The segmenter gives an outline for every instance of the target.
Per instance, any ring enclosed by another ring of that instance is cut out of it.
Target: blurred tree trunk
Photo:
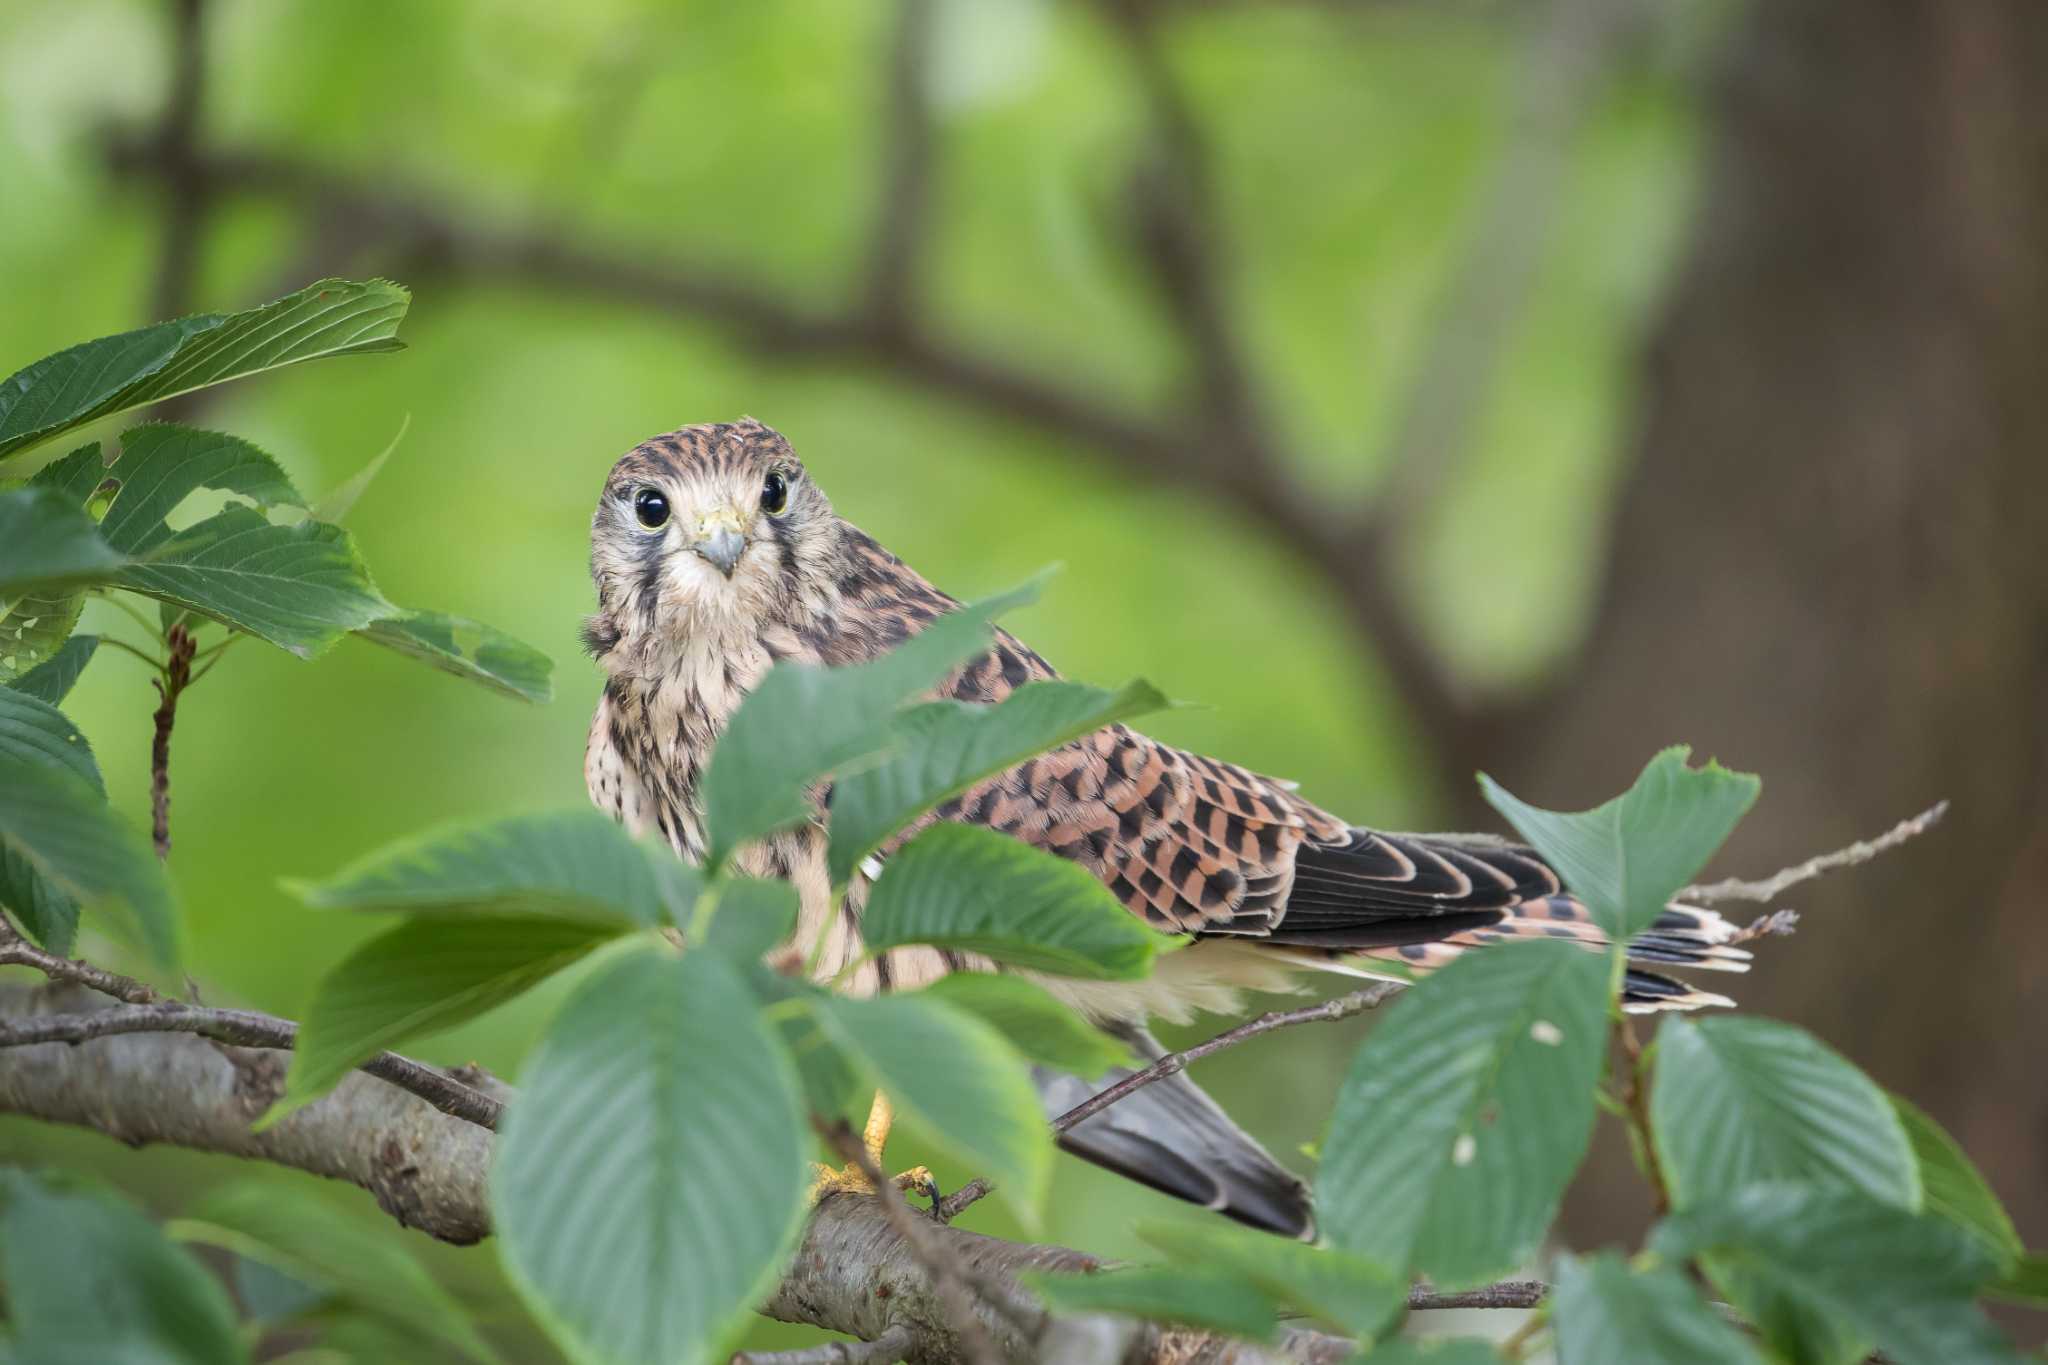
[[[1764,0],[1749,6],[1710,92],[1713,142],[1690,259],[1648,353],[1638,464],[1620,500],[1598,619],[1568,690],[1546,703],[1496,770],[1549,805],[1595,800],[1619,788],[1652,749],[1676,739],[1767,776],[1763,800],[1724,865],[1758,873],[1878,830],[1946,795],[1955,805],[1943,828],[1883,862],[1792,893],[1807,920],[1741,991],[1746,1005],[1808,1025],[1950,1126],[1984,1167],[2033,1245],[2048,1242],[2048,654],[2048,80],[2048,7],[2039,0]],[[1639,1212],[1612,1162],[1571,1212],[1575,1243],[1619,1235]]]

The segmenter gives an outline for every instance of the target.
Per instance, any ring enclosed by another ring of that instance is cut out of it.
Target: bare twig
[[[162,676],[153,682],[161,702],[153,717],[154,730],[151,757],[151,791],[153,843],[159,860],[168,860],[170,849],[169,811],[170,804],[169,779],[170,744],[180,696],[193,680],[191,669],[196,643],[184,624],[180,622],[172,625],[166,635],[168,656]]]
[[[915,1333],[901,1323],[887,1329],[874,1340],[865,1342],[835,1342],[812,1348],[785,1351],[740,1353],[734,1356],[731,1365],[892,1365],[903,1360],[915,1345]]]
[[[932,1216],[942,1222],[950,1222],[974,1204],[987,1196],[993,1189],[992,1183],[984,1178],[974,1178],[954,1193],[943,1197],[934,1203],[931,1210]]]
[[[1054,1134],[1061,1134],[1153,1082],[1183,1071],[1189,1064],[1263,1033],[1301,1024],[1342,1019],[1374,1008],[1403,988],[1398,982],[1383,982],[1315,1005],[1264,1014],[1182,1051],[1169,1054],[1070,1109],[1051,1121]]]
[[[1418,1287],[1411,1290],[1408,1305],[1411,1310],[1526,1309],[1537,1307],[1549,1296],[1550,1288],[1545,1282],[1533,1280],[1506,1280],[1467,1291],[1444,1292]]]
[[[1762,880],[1750,881],[1733,878],[1710,884],[1690,886],[1677,893],[1676,900],[1712,903],[1733,900],[1771,902],[1791,887],[1833,871],[1864,863],[1932,829],[1946,814],[1950,802],[1944,800],[1872,839],[1857,842],[1839,850],[1814,857]]]
[[[149,1004],[161,1001],[164,997],[144,983],[112,972],[80,959],[73,959],[50,953],[29,942],[4,916],[0,916],[0,966],[13,965],[29,967],[56,981],[80,985],[128,1004]]]
[[[1652,1193],[1655,1216],[1661,1218],[1669,1212],[1671,1205],[1669,1188],[1655,1144],[1652,1140],[1648,1088],[1644,1083],[1642,1046],[1635,1033],[1633,1020],[1625,1015],[1616,1015],[1613,1024],[1613,1033],[1622,1053],[1626,1068],[1619,1097],[1633,1150]]]

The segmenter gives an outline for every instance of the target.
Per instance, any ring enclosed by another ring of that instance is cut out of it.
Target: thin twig
[[[160,1002],[164,997],[144,983],[112,972],[80,959],[72,959],[48,952],[29,942],[4,916],[0,916],[0,966],[17,965],[32,968],[52,980],[78,984],[128,1004],[150,1004]]]
[[[1171,1053],[1078,1104],[1051,1121],[1054,1134],[1062,1134],[1147,1085],[1182,1071],[1191,1063],[1261,1034],[1294,1025],[1343,1019],[1374,1008],[1404,987],[1399,982],[1379,982],[1372,986],[1315,1005],[1264,1014],[1182,1051]]]
[[[195,642],[189,630],[180,622],[171,627],[166,636],[168,656],[162,676],[152,683],[161,699],[153,718],[154,730],[151,765],[151,790],[153,843],[160,861],[168,859],[170,848],[169,813],[169,773],[170,745],[179,698],[192,681],[191,665],[195,650]]]
[[[935,1202],[931,1209],[932,1216],[941,1222],[948,1223],[992,1192],[994,1187],[990,1181],[984,1178],[975,1178],[954,1193],[943,1197]]]
[[[834,1342],[811,1348],[785,1351],[741,1353],[733,1357],[731,1365],[892,1365],[903,1360],[915,1344],[915,1333],[900,1324],[889,1328],[873,1340],[865,1342]]]
[[[1632,1019],[1625,1015],[1616,1015],[1612,1028],[1622,1051],[1627,1069],[1620,1097],[1632,1145],[1653,1195],[1655,1216],[1661,1218],[1670,1211],[1671,1203],[1668,1186],[1652,1136],[1649,1109],[1649,1092],[1643,1077],[1643,1049],[1635,1033]]]
[[[1443,1292],[1419,1286],[1410,1290],[1408,1308],[1420,1311],[1466,1309],[1528,1309],[1536,1307],[1547,1299],[1551,1289],[1545,1282],[1533,1280],[1504,1280],[1467,1291]]]
[[[929,1272],[950,1316],[968,1365],[1002,1365],[1002,1353],[976,1310],[976,1297],[956,1265],[935,1251],[925,1237],[926,1228],[899,1189],[884,1175],[859,1136],[845,1123],[829,1124],[814,1121],[822,1137],[861,1171],[875,1191],[894,1230]]]
[[[86,962],[50,953],[28,942],[12,925],[0,917],[0,965],[30,966],[50,979],[79,984],[123,1002],[122,1006],[87,1013],[0,1020],[0,1048],[58,1042],[74,1044],[112,1035],[142,1032],[190,1033],[235,1046],[288,1050],[295,1046],[298,1024],[254,1011],[214,1009],[168,1001],[144,983]],[[446,1073],[388,1051],[361,1063],[359,1069],[421,1098],[446,1114],[495,1131],[502,1115],[503,1103]]]
[[[1733,900],[1769,903],[1791,887],[1838,869],[1862,864],[1923,834],[1940,822],[1948,810],[1950,802],[1944,800],[1872,839],[1856,842],[1842,849],[1813,857],[1762,880],[1750,881],[1733,878],[1710,884],[1690,886],[1677,893],[1676,900],[1709,903]]]

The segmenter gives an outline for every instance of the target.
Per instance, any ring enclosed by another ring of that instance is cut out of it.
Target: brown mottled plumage
[[[1280,990],[1303,967],[1368,975],[1422,971],[1498,939],[1544,934],[1604,946],[1604,939],[1536,854],[1491,839],[1387,835],[1359,829],[1303,800],[1288,783],[1164,745],[1117,724],[1021,764],[949,801],[879,852],[878,859],[936,818],[988,825],[1084,865],[1150,925],[1197,940],[1143,983],[1044,982],[1106,1026],[1141,1026],[1147,1017],[1235,1010],[1241,989]],[[876,657],[957,604],[835,512],[779,433],[750,420],[685,428],[640,444],[613,467],[593,519],[591,567],[599,601],[584,638],[608,678],[590,730],[585,773],[593,801],[636,830],[655,827],[685,859],[704,851],[698,784],[716,736],[747,693],[779,659],[843,666]],[[742,870],[791,880],[801,894],[800,943],[828,935],[819,970],[828,977],[860,956],[859,920],[872,862],[836,905],[830,897],[821,820],[741,851]],[[1743,971],[1731,927],[1712,912],[1674,906],[1639,949],[1627,982],[1630,1008],[1683,1008],[1725,1001],[1639,967],[1651,961]],[[1056,676],[1043,658],[1001,630],[992,649],[948,678],[939,694],[973,702],[995,702],[1026,682]],[[914,988],[952,970],[990,966],[959,954],[905,947],[861,967],[854,990]],[[1171,1188],[1157,1172],[1127,1171]]]

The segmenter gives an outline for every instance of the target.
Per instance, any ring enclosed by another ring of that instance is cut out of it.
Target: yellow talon
[[[829,1194],[844,1191],[872,1194],[874,1188],[859,1164],[851,1163],[839,1169],[819,1165],[811,1190],[811,1200],[815,1203]],[[863,1131],[863,1145],[875,1169],[885,1169],[884,1154],[894,1117],[893,1108],[884,1094],[877,1092]],[[935,1204],[940,1198],[937,1182],[929,1169],[921,1165],[894,1176],[891,1183],[900,1190],[915,1190]]]

